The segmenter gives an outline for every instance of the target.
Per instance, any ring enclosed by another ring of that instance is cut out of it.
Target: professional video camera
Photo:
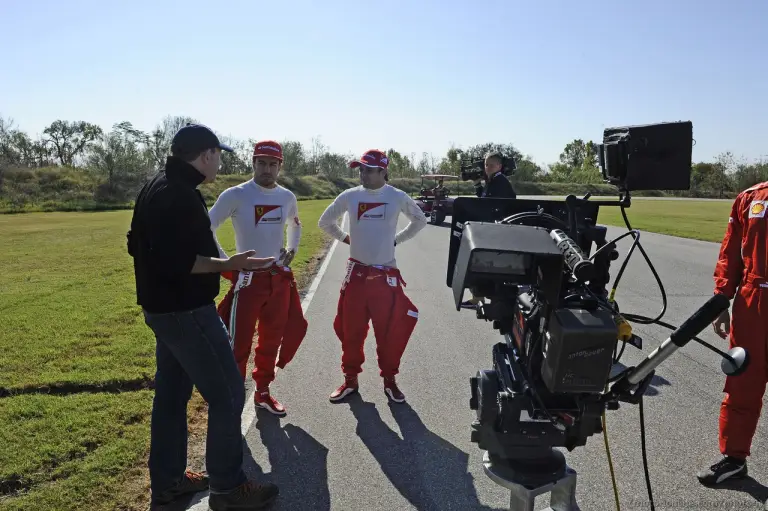
[[[531,510],[534,496],[551,490],[555,509],[571,509],[575,504],[575,475],[556,446],[572,449],[585,445],[589,436],[603,431],[601,419],[606,409],[617,409],[621,401],[640,405],[643,436],[642,396],[654,375],[655,368],[692,338],[723,356],[722,369],[726,374],[737,374],[744,370],[749,360],[745,351],[737,347],[725,353],[694,337],[730,305],[725,296],[715,295],[678,329],[660,321],[666,309],[666,297],[661,281],[639,242],[639,232],[631,228],[624,211],[630,204],[630,190],[682,190],[690,187],[692,136],[691,121],[605,129],[599,159],[604,179],[619,188],[619,201],[595,201],[570,195],[564,200],[458,198],[454,201],[447,278],[459,311],[466,288],[476,297],[489,301],[477,305],[477,317],[491,322],[504,338],[492,348],[493,369],[479,371],[471,380],[470,408],[477,411],[470,438],[485,452],[485,471],[494,481],[512,490],[512,503]],[[620,312],[613,295],[635,246],[641,250],[660,286],[665,304],[657,319]],[[631,332],[630,321],[647,324],[656,323],[675,331],[640,364],[611,377],[611,372],[628,343],[642,350],[642,340]],[[607,242],[607,228],[596,224],[600,206],[620,206],[629,232]],[[609,294],[610,264],[619,257],[616,243],[628,235],[635,239]],[[652,499],[646,468],[646,482]]]
[[[485,164],[485,159],[469,160],[464,160],[460,161],[460,177],[462,181],[475,181],[483,178],[485,174],[484,166]],[[502,173],[507,176],[511,175],[516,169],[516,163],[513,157],[503,157],[502,166]]]

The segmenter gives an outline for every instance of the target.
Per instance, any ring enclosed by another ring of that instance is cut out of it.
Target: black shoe
[[[728,479],[740,478],[746,476],[748,471],[746,461],[727,456],[710,467],[706,470],[699,472],[697,476],[701,484],[708,486],[715,485],[723,482]]]
[[[178,498],[184,495],[206,491],[209,487],[209,482],[208,478],[205,474],[194,472],[190,470],[186,470],[182,479],[175,485],[157,495],[152,494],[152,505],[162,505],[169,504]]]
[[[231,511],[240,510],[244,511],[259,510],[263,509],[272,504],[279,494],[279,490],[277,486],[271,483],[257,483],[253,481],[249,481],[227,493],[217,493],[211,492],[209,498],[209,508],[214,511]]]

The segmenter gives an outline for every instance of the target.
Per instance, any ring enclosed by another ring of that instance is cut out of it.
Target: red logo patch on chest
[[[386,209],[387,203],[377,203],[361,202],[358,204],[357,219],[360,220],[383,220],[386,216]]]
[[[278,205],[254,205],[254,223],[258,225],[260,223],[278,223],[282,221],[282,208]]]

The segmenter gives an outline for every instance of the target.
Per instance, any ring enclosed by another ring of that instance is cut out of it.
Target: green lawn
[[[731,201],[710,201],[682,200],[678,201],[641,199],[633,198],[630,207],[626,209],[626,214],[632,227],[639,230],[720,243],[723,238],[727,226],[732,204]],[[598,220],[602,224],[622,227],[626,227],[619,207],[601,207]]]
[[[106,509],[133,509],[146,485],[136,481],[147,454],[152,391],[148,389],[154,374],[154,340],[135,303],[132,262],[125,249],[125,233],[130,221],[131,211],[89,213],[36,213],[0,216],[0,312],[4,326],[0,333],[0,510],[55,509],[99,510]],[[300,283],[306,283],[327,238],[317,227],[317,220],[329,201],[299,201],[300,216],[304,225],[301,247],[292,265]],[[234,253],[234,236],[230,222],[219,230],[219,238],[227,253]],[[221,297],[226,293],[228,282],[222,279]],[[118,487],[133,489],[135,494],[118,491]]]

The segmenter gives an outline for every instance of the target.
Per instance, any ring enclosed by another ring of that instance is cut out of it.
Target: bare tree
[[[130,193],[151,173],[152,167],[148,152],[144,145],[149,138],[145,133],[133,127],[130,122],[122,122],[114,125],[112,131],[101,136],[97,143],[92,145],[88,154],[87,163],[89,168],[106,178],[98,192],[99,198],[124,198]]]
[[[248,141],[238,140],[230,136],[219,136],[220,141],[228,145],[234,149],[234,153],[223,152],[222,157],[222,163],[220,171],[221,174],[246,174],[251,172],[252,166],[251,162],[252,144]]]
[[[283,151],[283,159],[282,172],[291,175],[300,175],[304,173],[305,163],[305,158],[304,149],[300,141],[284,141],[281,143]]]
[[[166,159],[170,152],[171,143],[174,135],[179,129],[189,123],[198,123],[194,118],[183,116],[166,116],[155,128],[149,136],[147,143],[147,149],[154,166],[159,169],[165,164]]]
[[[312,169],[311,173],[314,175],[319,173],[320,169],[319,164],[324,154],[325,154],[326,148],[322,142],[320,136],[312,138],[312,157],[311,161]]]
[[[54,148],[56,156],[61,165],[72,166],[76,157],[82,155],[89,143],[97,139],[103,135],[103,131],[100,126],[83,121],[72,121],[56,120],[43,131]]]

